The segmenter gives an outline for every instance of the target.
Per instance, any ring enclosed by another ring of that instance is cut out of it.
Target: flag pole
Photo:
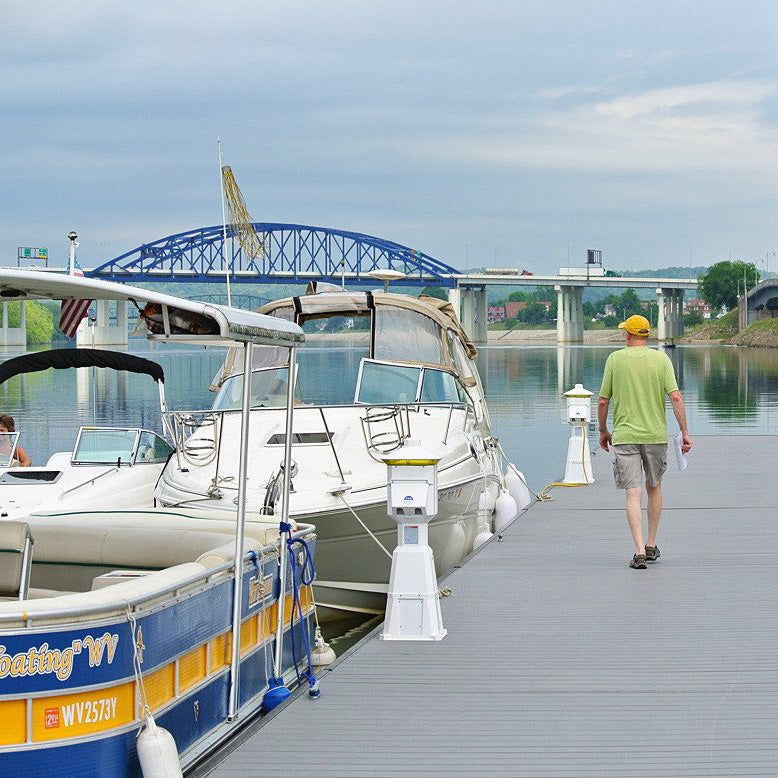
[[[223,254],[227,266],[226,271],[227,305],[231,307],[231,292],[230,279],[232,264],[227,254],[227,241],[226,216],[223,169],[223,161],[220,136],[217,136],[217,142],[219,161],[219,170],[223,229]]]
[[[68,273],[68,275],[74,275],[75,270],[75,266],[77,239],[77,233],[74,231],[70,231],[67,236],[70,241]]]

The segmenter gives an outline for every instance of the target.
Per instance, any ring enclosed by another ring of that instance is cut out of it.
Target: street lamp
[[[692,265],[694,248],[693,245],[690,249],[689,270],[689,281],[693,280],[692,279]]]
[[[769,257],[770,255],[775,256],[776,252],[774,251],[772,252],[765,252],[765,273],[766,277],[769,270]]]

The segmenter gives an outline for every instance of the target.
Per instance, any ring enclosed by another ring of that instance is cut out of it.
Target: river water
[[[535,490],[563,474],[569,428],[564,422],[564,392],[578,382],[597,394],[606,357],[615,346],[481,346],[478,361],[489,404],[493,429],[511,460],[522,470]],[[72,449],[79,426],[86,424],[137,425],[161,431],[158,394],[154,381],[147,376],[90,368],[76,370],[48,371],[12,378],[0,388],[0,410],[13,415],[22,434],[20,439],[35,464],[44,464],[50,452]],[[680,346],[668,351],[684,396],[691,434],[778,434],[778,350],[712,346]],[[209,409],[214,397],[208,388],[223,359],[224,351],[156,343],[133,338],[128,351],[158,361],[165,370],[167,402],[171,409]],[[322,385],[343,374],[337,366],[343,362],[343,343],[317,345]],[[19,355],[20,351],[0,350],[0,360]],[[675,432],[675,423],[670,414],[668,428]]]
[[[578,382],[597,394],[606,357],[615,346],[508,346],[480,347],[478,362],[490,409],[492,427],[509,458],[524,472],[531,487],[536,491],[563,475],[570,429],[564,421],[564,392]],[[76,370],[48,371],[12,378],[0,388],[0,411],[14,415],[24,445],[35,464],[44,464],[50,453],[72,449],[79,426],[92,424],[141,426],[161,432],[158,392],[154,381],[147,376],[90,368]],[[778,349],[748,349],[718,346],[682,346],[668,350],[685,400],[691,436],[709,434],[778,434]],[[208,388],[223,359],[225,350],[168,345],[132,339],[128,351],[157,361],[165,370],[167,403],[172,410],[196,410],[210,408],[214,397]],[[354,359],[341,341],[315,344],[321,384],[342,382],[345,372],[354,373]],[[339,634],[325,635],[339,655],[379,622],[341,624]],[[0,361],[22,352],[0,349]],[[673,433],[677,426],[669,413],[668,429]],[[340,369],[345,357],[350,370]]]

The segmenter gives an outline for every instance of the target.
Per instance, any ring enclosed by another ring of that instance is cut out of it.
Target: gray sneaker
[[[645,557],[647,562],[656,562],[661,555],[660,550],[656,547],[646,546],[645,549],[646,552]]]

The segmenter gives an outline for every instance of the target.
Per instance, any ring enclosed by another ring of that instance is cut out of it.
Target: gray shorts
[[[644,478],[654,487],[660,484],[667,465],[667,443],[660,444],[621,444],[612,446],[615,457],[613,467],[615,481],[617,489],[627,489],[642,486]]]

